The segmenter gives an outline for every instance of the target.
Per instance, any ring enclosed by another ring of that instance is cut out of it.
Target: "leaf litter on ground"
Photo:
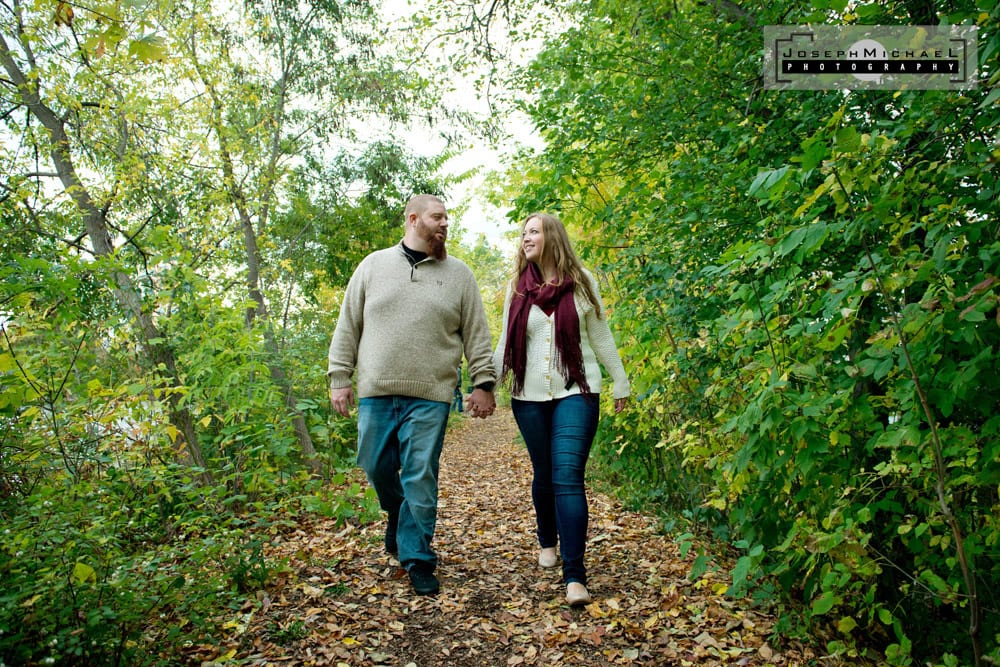
[[[559,568],[539,568],[530,493],[531,467],[510,411],[501,409],[489,420],[466,419],[448,433],[441,462],[439,516],[434,545],[439,557],[440,595],[428,597],[414,595],[404,570],[383,550],[384,519],[362,524],[315,516],[267,547],[266,558],[289,565],[230,625],[232,636],[214,655],[191,655],[195,664],[304,665],[412,667],[463,667],[535,665],[745,665],[803,665],[820,657],[812,648],[795,642],[773,646],[773,618],[748,602],[727,598],[728,573],[711,569],[692,581],[693,549],[683,557],[677,543],[659,531],[656,518],[624,509],[618,501],[588,488],[590,520],[587,560],[592,603],[579,609],[567,606]],[[365,482],[362,472],[343,486]]]

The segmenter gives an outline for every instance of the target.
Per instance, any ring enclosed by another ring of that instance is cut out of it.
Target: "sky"
[[[467,231],[467,241],[473,242],[481,232],[491,244],[504,250],[511,242],[503,236],[516,227],[507,216],[511,208],[497,208],[485,200],[477,191],[483,184],[489,170],[499,170],[505,167],[504,161],[505,153],[512,150],[515,144],[512,143],[499,149],[488,146],[484,143],[449,160],[444,166],[447,173],[458,175],[476,167],[480,167],[480,172],[470,179],[454,187],[451,193],[454,202],[464,204],[467,208],[458,223]],[[540,140],[532,134],[526,123],[517,136],[517,141],[534,145],[540,145]]]
[[[445,174],[458,175],[478,167],[476,175],[452,188],[446,204],[453,208],[460,205],[466,207],[464,213],[456,221],[466,232],[466,242],[472,243],[483,233],[490,244],[504,251],[513,242],[503,236],[516,228],[507,216],[511,207],[499,208],[492,205],[479,193],[489,172],[506,168],[505,159],[521,144],[541,149],[542,142],[524,117],[508,116],[505,120],[505,126],[511,138],[499,146],[492,146],[482,139],[469,138],[473,143],[472,147],[449,160],[444,167]],[[457,93],[447,102],[461,104],[462,109],[487,118],[491,111],[483,92],[467,77],[456,81]],[[405,25],[405,18],[421,11],[423,3],[410,0],[383,0],[382,13],[387,26]],[[429,155],[439,153],[445,149],[445,141],[429,130],[417,129],[413,131],[411,150]],[[520,58],[531,57],[525,52],[520,52]]]

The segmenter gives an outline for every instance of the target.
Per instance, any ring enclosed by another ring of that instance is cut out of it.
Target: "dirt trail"
[[[817,657],[805,647],[768,645],[772,619],[724,596],[725,579],[710,572],[695,583],[688,579],[693,553],[683,559],[671,539],[657,534],[655,520],[623,509],[617,502],[588,490],[591,515],[587,558],[593,604],[574,610],[565,604],[559,569],[539,569],[530,494],[530,464],[522,446],[515,442],[516,427],[508,409],[486,420],[469,419],[447,436],[442,462],[439,521],[434,545],[440,559],[441,594],[432,598],[413,595],[407,577],[381,549],[383,522],[357,526],[318,521],[287,535],[268,552],[268,559],[286,559],[291,571],[262,594],[260,609],[245,610],[234,658],[253,665],[379,665],[405,667],[539,665],[801,665]]]

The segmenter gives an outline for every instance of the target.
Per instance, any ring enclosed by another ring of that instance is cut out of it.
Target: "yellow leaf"
[[[707,500],[704,504],[705,506],[713,508],[720,510],[725,510],[727,505],[726,499],[722,498],[713,498]]]
[[[179,435],[179,431],[173,424],[168,424],[166,427],[166,431],[172,443],[176,442],[177,436]]]
[[[90,581],[96,581],[96,574],[94,568],[86,564],[77,562],[73,568],[73,578],[79,585]]]
[[[857,627],[857,623],[854,618],[847,616],[841,618],[838,622],[838,630],[845,634],[849,633]]]
[[[234,630],[236,635],[241,635],[247,631],[247,625],[236,620],[234,620],[223,624],[222,628],[226,629],[230,629]]]
[[[211,422],[212,417],[209,415],[199,420],[199,424],[204,428],[207,428]]]
[[[317,587],[312,586],[308,584],[303,584],[302,589],[305,594],[310,597],[320,597],[324,594],[323,590]]]
[[[341,640],[344,645],[349,646],[355,646],[360,645],[360,642],[353,638],[349,637],[345,637]]]

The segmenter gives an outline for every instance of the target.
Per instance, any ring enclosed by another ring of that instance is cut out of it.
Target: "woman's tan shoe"
[[[591,603],[592,599],[587,589],[582,583],[576,582],[572,582],[567,585],[566,599],[569,605],[573,607],[585,605]]]
[[[556,566],[557,562],[557,558],[556,549],[554,548],[542,548],[539,555],[538,560],[539,565],[543,568],[551,568]]]

